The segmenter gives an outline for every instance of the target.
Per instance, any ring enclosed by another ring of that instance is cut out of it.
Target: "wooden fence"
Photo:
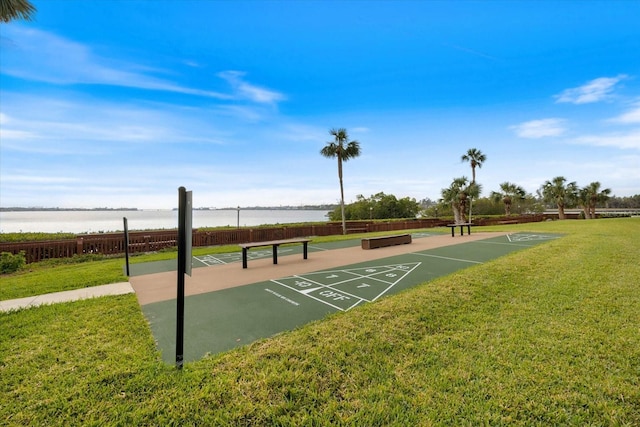
[[[8,252],[14,254],[24,251],[27,263],[56,258],[64,258],[87,254],[114,255],[125,254],[125,244],[124,233],[95,234],[79,235],[73,239],[27,242],[0,243],[0,252]],[[208,231],[193,230],[192,241],[194,247],[216,246],[284,239],[300,237],[338,235],[342,234],[342,224],[333,222],[320,225],[262,228],[252,229],[248,228]],[[429,219],[397,220],[384,222],[364,221],[347,221],[347,233],[377,232],[439,227],[448,224],[450,219]],[[129,253],[146,253],[177,246],[177,230],[153,231],[129,232]],[[542,221],[545,215],[529,215],[492,218],[473,218],[474,225],[488,225]]]

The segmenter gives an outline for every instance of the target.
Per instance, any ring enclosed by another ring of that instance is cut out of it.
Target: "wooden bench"
[[[240,244],[239,245],[242,249],[242,258],[243,268],[247,269],[247,253],[249,248],[259,247],[272,246],[273,254],[273,264],[277,264],[277,247],[284,244],[288,244],[303,243],[303,259],[308,259],[308,243],[312,239],[304,238],[294,238],[290,239],[269,241],[256,242]]]
[[[410,234],[404,234],[400,235],[383,236],[364,238],[361,240],[362,249],[372,249],[389,246],[404,244],[410,244],[412,241]]]
[[[464,228],[466,225],[469,236],[471,234],[470,229],[471,223],[462,223],[460,224],[448,224],[447,227],[451,228],[451,234],[453,238],[454,236],[454,232],[456,227],[460,227],[460,235],[463,236],[464,234]]]

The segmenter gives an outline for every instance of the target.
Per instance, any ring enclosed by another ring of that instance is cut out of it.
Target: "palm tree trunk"
[[[342,223],[343,235],[347,235],[345,216],[344,196],[343,185],[342,163],[342,159],[338,155],[338,168],[339,178],[341,197],[341,215]]]
[[[457,224],[461,222],[460,219],[460,208],[458,203],[454,202],[452,204],[452,208],[454,216],[454,223]]]
[[[558,204],[558,212],[559,220],[563,220],[565,219],[564,204]]]

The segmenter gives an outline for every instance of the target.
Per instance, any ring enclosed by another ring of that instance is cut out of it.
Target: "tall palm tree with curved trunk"
[[[343,175],[343,168],[342,163],[359,156],[361,153],[360,144],[357,140],[349,141],[349,137],[346,129],[342,128],[337,129],[333,128],[328,132],[334,137],[333,141],[328,142],[326,146],[319,152],[325,157],[330,158],[337,158],[338,162],[338,174],[340,186],[341,200],[341,213],[343,233],[346,235],[345,207],[344,202]]]
[[[607,201],[611,192],[608,188],[601,190],[601,183],[596,181],[579,190],[579,201],[585,214],[585,219],[595,219],[595,213],[596,205]]]
[[[8,23],[9,22],[16,19],[23,19],[30,22],[37,9],[27,0],[0,0],[0,22]]]
[[[514,199],[523,200],[526,195],[526,191],[522,187],[510,182],[504,182],[500,184],[501,192],[492,192],[491,197],[495,202],[503,201],[505,208],[505,215],[510,217],[511,213],[511,207]]]
[[[475,171],[476,167],[481,168],[482,164],[486,161],[486,156],[479,150],[475,148],[472,148],[467,151],[467,153],[461,156],[461,161],[467,161],[470,163],[472,171],[472,178],[471,183],[476,183],[476,173]]]
[[[566,183],[566,178],[562,176],[554,177],[551,181],[547,181],[542,185],[541,193],[545,201],[549,202],[553,202],[557,205],[558,211],[558,216],[561,220],[566,218],[565,212],[564,210],[566,205],[571,205],[578,199],[578,188],[575,182]]]

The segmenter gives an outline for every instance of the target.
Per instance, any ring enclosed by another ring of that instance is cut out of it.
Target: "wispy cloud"
[[[564,119],[556,118],[548,118],[546,119],[534,120],[521,123],[510,127],[516,134],[518,137],[523,138],[534,139],[546,137],[559,136],[565,133],[566,130],[564,125],[565,121]]]
[[[48,32],[11,25],[6,27],[6,39],[2,40],[3,53],[0,57],[1,73],[19,78],[62,85],[87,84],[117,86],[159,91],[172,92],[221,99],[231,99],[231,95],[197,88],[186,87],[151,75],[151,68],[128,62],[116,60],[98,55],[87,46],[67,39]],[[139,71],[144,69],[147,73]]]
[[[243,79],[246,73],[239,71],[228,70],[218,73],[219,77],[227,81],[235,90],[235,96],[241,99],[247,99],[251,101],[259,103],[274,104],[277,102],[285,99],[284,95],[278,92],[250,84]]]
[[[36,174],[32,175],[18,175],[15,174],[11,175],[3,176],[3,181],[14,184],[44,184],[48,185],[63,184],[70,183],[79,182],[77,179],[68,177],[45,175],[40,175]]]
[[[579,87],[566,89],[559,94],[555,96],[557,103],[565,103],[582,104],[598,102],[607,99],[611,94],[618,83],[629,76],[622,74],[615,77],[603,77],[594,79]]]
[[[21,96],[8,92],[1,92],[4,112],[0,115],[0,124],[1,146],[3,150],[49,154],[64,154],[79,151],[83,152],[102,153],[113,149],[113,144],[164,144],[189,143],[224,144],[226,134],[217,127],[205,110],[192,109],[181,110],[169,105],[146,103],[142,105],[104,102],[90,97],[78,97],[68,93],[63,99],[54,97],[36,96]]]
[[[633,149],[640,150],[640,129],[636,129],[627,133],[621,133],[601,135],[587,135],[572,139],[570,142],[577,144],[604,147],[612,147],[620,149]]]
[[[635,124],[640,123],[640,102],[635,104],[635,107],[616,117],[607,120],[612,123],[625,124]]]

